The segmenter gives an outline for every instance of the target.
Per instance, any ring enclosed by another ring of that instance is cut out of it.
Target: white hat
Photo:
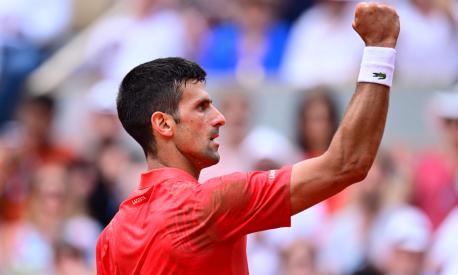
[[[92,262],[95,258],[95,248],[98,237],[102,231],[100,225],[96,221],[91,218],[87,216],[74,216],[74,217],[67,219],[64,224],[62,232],[62,238],[64,242],[70,245],[83,251],[88,262]]]
[[[242,143],[241,147],[253,163],[265,159],[274,161],[282,166],[292,164],[300,159],[299,151],[289,140],[289,139],[273,128],[264,126],[258,126],[250,132]]]
[[[384,239],[388,249],[391,249],[395,246],[405,251],[418,252],[424,252],[428,249],[431,235],[431,224],[425,214],[415,207],[410,206],[406,206],[398,209],[393,212],[388,219],[384,232]]]

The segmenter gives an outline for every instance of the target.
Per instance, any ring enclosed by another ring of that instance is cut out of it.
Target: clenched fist
[[[396,12],[392,7],[383,4],[362,2],[356,6],[355,17],[352,25],[355,30],[360,36],[367,46],[374,46],[395,48],[400,30],[400,26],[399,17]]]

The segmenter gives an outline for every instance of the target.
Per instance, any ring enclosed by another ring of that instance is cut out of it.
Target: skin
[[[309,148],[309,153],[312,152],[312,154],[320,153],[326,151],[328,146],[329,138],[333,133],[333,129],[331,120],[331,116],[329,108],[327,104],[321,101],[314,101],[304,112],[304,138],[305,138]]]
[[[158,149],[158,154],[157,158],[148,157],[148,168],[153,169],[163,167],[175,167],[186,171],[198,179],[201,170],[206,167],[216,164],[219,160],[219,156],[218,151],[219,145],[215,138],[219,137],[219,128],[225,124],[225,119],[219,110],[217,110],[205,89],[204,82],[187,81],[182,87],[183,93],[178,107],[179,117],[179,122],[175,121],[171,115],[161,112],[155,112],[151,117],[151,121]]]
[[[335,135],[327,151],[319,157],[299,162],[292,167],[290,190],[293,215],[339,192],[346,187],[365,178],[375,158],[383,133],[388,109],[389,95],[389,87],[373,83],[358,83],[354,95],[340,126]],[[178,108],[180,121],[176,122],[171,115],[156,111],[151,117],[151,122],[158,149],[157,157],[147,157],[149,169],[164,167],[174,167],[187,171],[197,179],[201,169],[217,163],[219,159],[218,150],[219,144],[212,139],[218,136],[219,127],[225,125],[225,118],[213,105],[203,83],[192,81],[188,81],[182,86],[183,94]],[[395,48],[399,33],[399,19],[394,9],[385,5],[374,3],[359,3],[356,8],[353,26],[367,46],[373,46]]]
[[[355,93],[344,117],[327,151],[319,157],[299,162],[293,166],[291,180],[291,193],[292,213],[295,214],[339,192],[348,186],[365,178],[375,158],[384,130],[388,108],[389,96],[389,87],[373,83],[358,83]],[[364,41],[367,46],[373,46],[395,48],[400,29],[399,18],[394,9],[388,6],[375,3],[360,3],[356,6],[355,17],[353,27]]]

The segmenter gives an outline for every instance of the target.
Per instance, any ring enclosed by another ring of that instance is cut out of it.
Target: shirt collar
[[[177,181],[185,181],[199,183],[192,175],[185,171],[177,168],[169,167],[164,167],[166,168],[161,168],[150,170],[146,172],[141,173],[141,177],[140,182],[139,189],[144,189],[152,186],[159,183],[164,182],[168,180],[173,179]]]

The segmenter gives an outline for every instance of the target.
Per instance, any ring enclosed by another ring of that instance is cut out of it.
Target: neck
[[[200,169],[194,167],[190,161],[181,154],[175,154],[159,153],[156,157],[148,155],[147,160],[148,170],[151,170],[161,168],[170,167],[180,169],[185,171],[192,175],[194,178],[198,179],[200,174]]]

